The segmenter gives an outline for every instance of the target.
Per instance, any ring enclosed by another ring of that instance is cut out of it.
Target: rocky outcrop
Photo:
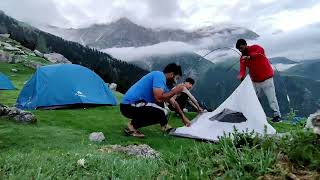
[[[44,56],[44,54],[37,50],[35,50],[33,51],[36,56],[43,58]]]
[[[7,38],[11,37],[10,36],[10,34],[0,34],[0,37]]]
[[[57,63],[66,64],[71,64],[71,62],[66,58],[62,55],[58,53],[47,53],[49,54],[44,54],[44,57],[51,62],[57,64]]]
[[[35,116],[30,112],[24,111],[15,107],[0,106],[0,116],[6,117],[19,123],[33,123],[37,122],[37,120]]]
[[[108,153],[117,152],[124,153],[126,154],[144,158],[153,158],[157,159],[160,158],[160,153],[156,151],[149,146],[145,144],[141,144],[143,145],[127,145],[129,146],[114,145],[106,146],[100,149],[99,150],[99,151]]]

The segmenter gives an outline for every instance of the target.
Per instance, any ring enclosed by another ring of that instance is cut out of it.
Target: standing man
[[[240,58],[240,72],[238,78],[242,81],[246,74],[246,68],[248,68],[250,76],[252,80],[258,97],[261,96],[262,92],[266,95],[270,106],[274,113],[272,121],[275,122],[280,122],[281,115],[278,104],[275,91],[274,80],[273,81],[274,72],[272,67],[268,59],[265,54],[264,50],[261,46],[257,45],[248,46],[244,39],[239,39],[236,44],[236,48],[243,54]]]
[[[184,87],[182,92],[174,96],[170,99],[170,103],[169,108],[172,110],[176,111],[176,113],[178,113],[181,119],[187,119],[183,112],[183,109],[186,107],[187,103],[188,103],[200,113],[201,112],[203,112],[203,110],[196,99],[190,92],[195,82],[195,80],[191,78],[187,78],[182,84]]]
[[[120,105],[120,110],[123,115],[131,120],[128,124],[125,132],[129,135],[137,137],[144,137],[144,134],[137,130],[143,127],[148,126],[159,123],[161,125],[161,129],[165,131],[169,128],[167,116],[168,113],[166,109],[162,107],[164,103],[169,101],[171,97],[183,91],[184,86],[180,85],[170,91],[168,87],[172,87],[177,80],[182,74],[181,67],[174,63],[168,65],[164,68],[163,72],[159,71],[153,71],[143,77],[137,82],[126,92]],[[191,125],[190,124],[189,120],[186,119],[182,122],[187,126]]]

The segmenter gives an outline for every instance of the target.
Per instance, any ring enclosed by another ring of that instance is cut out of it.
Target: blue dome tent
[[[6,76],[2,73],[0,71],[0,90],[12,90],[16,89],[12,83],[7,76]]]
[[[25,85],[20,94],[17,100],[17,107],[25,110],[40,109],[50,109],[68,107],[71,105],[117,105],[116,99],[111,91],[97,74],[85,67],[73,64],[56,64],[41,67],[37,69],[36,73],[32,77]]]

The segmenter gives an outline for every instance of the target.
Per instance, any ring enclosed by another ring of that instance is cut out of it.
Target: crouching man
[[[177,85],[174,89],[170,91],[169,87],[172,87],[177,80],[182,74],[182,71],[180,66],[174,63],[168,65],[164,68],[163,72],[159,71],[153,71],[143,77],[137,82],[128,90],[124,96],[120,105],[120,110],[123,115],[128,118],[131,119],[126,128],[125,131],[127,134],[135,137],[144,137],[144,134],[137,130],[140,128],[148,126],[155,124],[161,124],[161,129],[165,131],[169,128],[167,116],[168,112],[163,106],[165,102],[169,102],[170,98],[177,94],[181,93],[185,87],[182,85]],[[184,125],[188,125],[191,123],[188,121],[183,121]]]
[[[188,118],[184,115],[183,110],[186,106],[188,103],[195,109],[200,113],[201,112],[203,112],[203,110],[196,99],[190,92],[195,82],[194,79],[190,78],[188,78],[181,84],[178,85],[182,86],[181,85],[183,86],[183,88],[182,92],[175,95],[170,99],[170,103],[169,108],[179,114],[179,115],[183,122],[189,122]]]

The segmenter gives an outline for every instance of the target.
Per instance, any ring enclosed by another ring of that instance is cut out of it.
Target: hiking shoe
[[[163,132],[167,132],[167,133],[171,131],[173,128],[168,124],[167,124],[163,126],[162,125],[161,129]]]
[[[274,119],[270,120],[275,123],[280,122],[281,122],[281,117],[280,116],[276,116],[272,118]]]
[[[131,136],[140,138],[144,138],[145,135],[139,131],[138,130],[134,131],[130,131],[129,128],[125,128],[124,131],[125,135],[127,136]]]

